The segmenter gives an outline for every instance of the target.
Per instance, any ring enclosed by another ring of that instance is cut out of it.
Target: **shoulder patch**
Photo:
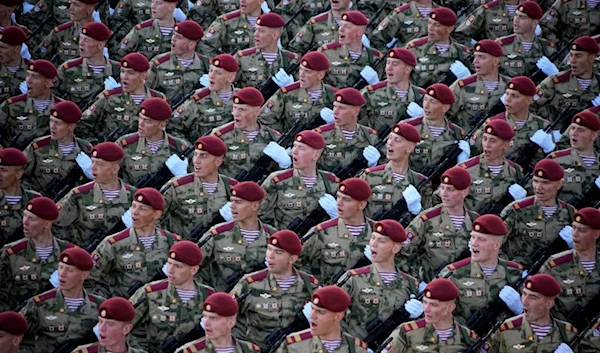
[[[283,87],[281,89],[282,94],[283,93],[287,93],[295,90],[299,88],[300,88],[300,83],[299,81]]]
[[[329,12],[325,12],[325,13],[320,14],[310,19],[310,23],[312,24],[320,22],[327,20],[329,16]]]
[[[556,47],[556,44],[555,43],[551,41],[546,39],[545,41],[544,41],[547,46],[554,48]]]
[[[505,120],[506,118],[506,112],[502,112],[504,113],[501,113],[487,119],[486,123],[492,120],[496,120],[500,119]]]
[[[35,150],[46,146],[50,144],[51,140],[51,136],[46,136],[48,137],[43,137],[32,143],[32,148]]]
[[[237,10],[228,13],[222,16],[223,21],[227,21],[241,16],[241,10]]]
[[[169,284],[168,280],[163,280],[153,284],[145,286],[144,290],[145,290],[146,293],[156,292],[157,291],[161,291],[167,289]]]
[[[202,99],[210,95],[210,90],[209,88],[205,88],[196,94],[193,95],[193,98],[195,102],[197,102]]]
[[[245,342],[248,348],[252,351],[257,352],[261,352],[262,350],[259,346],[253,343],[249,342]]]
[[[159,65],[166,62],[170,59],[171,56],[171,52],[168,52],[164,54],[157,59],[153,61],[154,65],[158,66]]]
[[[558,74],[552,79],[554,83],[559,83],[563,82],[568,81],[571,75],[571,70],[567,70],[561,74]]]
[[[319,231],[325,230],[332,227],[337,225],[338,223],[338,218],[334,218],[327,221],[321,223],[316,226],[316,230]]]
[[[329,124],[323,125],[315,129],[315,131],[319,133],[326,132],[330,131],[335,129],[335,123],[331,123]]]
[[[338,42],[334,42],[334,43],[325,44],[320,47],[324,50],[328,50],[333,49],[340,48],[342,44]]]
[[[571,332],[575,334],[577,334],[579,333],[578,329],[571,324],[567,322],[563,322],[564,325],[566,330]]]
[[[402,12],[410,8],[410,3],[407,3],[395,8],[394,11],[397,13]]]
[[[334,174],[330,172],[325,172],[326,174],[327,179],[331,182],[338,183],[340,182],[340,179]]]
[[[210,232],[211,232],[211,235],[214,236],[230,230],[234,228],[235,224],[234,220],[229,222],[225,223],[217,227],[213,227]]]
[[[73,21],[69,21],[67,22],[62,24],[56,27],[55,26],[54,32],[57,32],[65,30],[69,28],[73,27],[74,23]]]
[[[480,156],[476,156],[460,164],[460,167],[466,169],[479,164],[480,162]]]
[[[206,345],[206,338],[204,338],[199,341],[191,346],[189,349],[190,350],[184,350],[184,352],[200,351],[205,349]],[[192,347],[196,350],[191,350],[193,349],[191,347]]]
[[[166,97],[161,93],[155,90],[151,89],[150,88],[149,92],[152,97],[157,97],[162,99],[166,101]]]
[[[150,20],[144,21],[140,23],[135,26],[136,30],[138,30],[152,26],[152,25],[154,21],[153,19],[148,19]]]
[[[123,88],[122,87],[118,87],[110,90],[105,90],[104,92],[104,96],[107,97],[111,96],[112,95],[120,94],[123,92]]]
[[[467,258],[457,262],[451,263],[453,264],[448,265],[448,269],[451,270],[455,270],[459,268],[461,268],[470,264],[471,262],[471,257],[469,257]]]
[[[382,88],[387,87],[387,80],[386,80],[384,81],[383,81],[376,83],[372,85],[368,85],[367,88],[368,91],[374,91]]]
[[[520,315],[515,317],[507,319],[503,324],[501,324],[499,331],[501,332],[507,330],[517,327],[521,327],[523,320],[523,315]]]
[[[424,37],[424,38],[415,39],[408,43],[408,46],[412,48],[412,47],[416,47],[421,46],[427,43],[428,43],[429,39],[428,37]]]
[[[33,297],[33,301],[36,303],[37,303],[43,302],[49,299],[55,298],[57,294],[57,288],[56,288],[49,291],[43,293],[39,295]]]
[[[259,271],[251,275],[248,275],[245,280],[246,280],[247,283],[251,283],[264,280],[268,275],[268,269],[263,269],[265,270]]]
[[[554,152],[553,151],[550,155],[551,158],[556,158],[570,155],[572,151],[571,147],[567,149],[561,150]]]
[[[74,351],[74,353],[98,353],[99,349],[99,343],[95,343],[88,345],[84,346],[80,349]]]
[[[83,62],[83,58],[79,58],[68,61],[62,65],[63,69],[67,69],[81,65]]]
[[[194,175],[192,174],[188,175],[187,175],[173,181],[172,184],[174,188],[191,183],[194,179]]]
[[[421,125],[423,121],[423,117],[415,117],[417,118],[412,118],[404,121],[404,122],[409,124],[415,126]]]
[[[369,265],[359,268],[350,270],[349,273],[352,276],[366,274],[370,273],[371,269],[371,265]]]
[[[386,166],[386,164],[382,164],[374,167],[364,169],[365,174],[369,174],[370,173],[384,170]]]
[[[284,51],[284,54],[289,58],[295,60],[299,60],[300,58],[301,57],[297,54],[292,52],[286,51]]]
[[[138,133],[135,133],[130,136],[126,138],[121,140],[121,144],[122,146],[126,146],[134,143],[138,141],[140,137]]]
[[[112,245],[120,241],[129,237],[129,229],[126,229],[112,236],[108,239],[108,243]]]
[[[289,169],[279,174],[272,178],[272,181],[275,183],[288,179],[293,176],[293,169]]]
[[[506,45],[513,43],[516,37],[516,35],[514,34],[499,38],[495,41],[501,46]]]
[[[516,262],[505,260],[505,264],[509,267],[518,269],[522,271],[523,269],[524,271],[524,267],[520,264]]]
[[[421,215],[420,217],[422,221],[425,221],[432,218],[436,217],[440,215],[442,210],[442,206],[441,205],[432,209],[428,212]]]
[[[73,189],[73,193],[76,194],[85,193],[93,189],[94,185],[95,185],[93,181],[86,184],[80,186]]]
[[[402,324],[402,330],[405,332],[409,332],[416,329],[425,327],[426,325],[426,320],[424,319],[420,319],[422,320],[413,321]]]
[[[258,48],[254,47],[252,48],[246,49],[238,52],[238,56],[241,57],[247,56],[256,53],[257,49]]]
[[[7,102],[9,105],[15,103],[26,100],[27,98],[27,94],[23,94],[18,96],[10,97],[7,101]]]
[[[20,252],[27,248],[28,244],[28,238],[24,238],[16,244],[7,249],[5,252],[8,256],[19,253]]]
[[[360,347],[366,350],[368,347],[367,343],[360,339],[356,337],[355,336],[354,341],[355,345]]]
[[[233,131],[234,127],[234,122],[230,122],[215,132],[215,134],[218,138],[219,137],[229,132]]]
[[[300,332],[289,335],[286,338],[286,345],[290,345],[313,337],[309,329]]]
[[[459,80],[457,84],[461,87],[465,87],[463,86],[471,84],[477,81],[477,74],[473,74],[475,75],[468,76],[467,78]]]
[[[489,3],[483,5],[484,10],[485,9],[488,9],[496,7],[499,5],[499,1],[497,0],[495,1],[493,1]]]
[[[554,258],[552,258],[552,256],[548,262],[548,267],[551,268],[570,262],[573,260],[574,256],[572,251],[568,251],[566,254],[558,256]]]
[[[377,50],[372,48],[366,48],[371,51],[374,57],[381,58],[385,55],[384,54]]]
[[[534,196],[530,196],[519,202],[514,203],[512,208],[516,210],[529,207],[533,205],[534,203]]]
[[[238,184],[239,182],[233,178],[229,177],[225,177],[227,178],[227,181],[230,186],[234,186]]]

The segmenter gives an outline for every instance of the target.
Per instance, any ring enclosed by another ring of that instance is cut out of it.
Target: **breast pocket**
[[[39,321],[42,329],[46,335],[52,338],[56,338],[61,337],[65,335],[69,328],[69,316],[65,313],[45,311],[40,313]]]
[[[157,325],[172,324],[177,322],[178,316],[175,310],[171,311],[169,307],[151,305],[149,312],[151,323]]]

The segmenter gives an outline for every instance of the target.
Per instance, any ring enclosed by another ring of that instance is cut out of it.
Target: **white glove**
[[[522,273],[521,277],[524,278],[526,278],[528,275],[528,270],[524,270]]]
[[[28,46],[24,43],[22,43],[21,52],[21,56],[26,59],[31,59],[31,54],[30,54]]]
[[[476,40],[472,39],[471,38],[470,43],[473,47],[477,42]]]
[[[558,68],[545,56],[543,56],[537,61],[536,66],[541,70],[548,76],[556,74],[559,72]]]
[[[20,83],[19,86],[20,91],[24,94],[26,94],[28,90],[27,85],[25,81],[24,81]]]
[[[332,109],[325,107],[320,110],[320,117],[328,124],[333,122],[334,120],[334,114]]]
[[[386,47],[389,49],[394,48],[396,45],[398,41],[398,38],[393,38],[390,42],[386,44]]]
[[[87,178],[91,180],[93,179],[93,175],[91,170],[92,162],[91,158],[86,154],[82,152],[81,152],[76,156],[76,161],[79,166],[82,170]]]
[[[263,153],[272,158],[278,164],[280,168],[284,169],[289,168],[292,162],[290,157],[287,153],[285,149],[274,141],[272,141],[263,149]]]
[[[374,84],[379,82],[379,79],[377,73],[371,66],[367,65],[361,70],[360,75],[370,84]]]
[[[263,12],[263,13],[267,13],[271,12],[271,10],[268,5],[267,1],[263,1],[260,7]]]
[[[455,62],[450,65],[450,71],[459,79],[469,76],[471,74],[467,67],[461,62],[457,60]]]
[[[362,156],[367,160],[369,168],[370,167],[372,167],[376,165],[381,156],[380,152],[374,147],[374,146],[370,145],[363,149]]]
[[[95,22],[103,23],[102,22],[100,18],[99,12],[96,10],[94,10],[92,14],[92,17]]]
[[[416,103],[411,101],[407,107],[407,113],[413,118],[417,117],[422,116],[424,115],[424,111],[423,108]]]
[[[278,72],[273,76],[273,80],[279,87],[283,87],[291,84],[294,82],[294,78],[288,74],[287,74],[283,68],[280,68]]]
[[[599,95],[595,97],[591,102],[593,105],[595,107],[600,105],[600,95]]]
[[[421,283],[420,281],[419,287],[418,289],[419,293],[423,292],[427,285],[427,282],[422,281]]]
[[[188,1],[188,10],[193,8],[195,5],[195,3],[189,0]]]
[[[324,194],[319,200],[318,202],[321,207],[326,211],[330,218],[334,218],[338,217],[337,203],[335,199],[332,195],[328,194]]]
[[[93,331],[97,339],[100,340],[99,324],[98,323],[93,327]]]
[[[507,94],[506,96],[506,93],[505,93],[500,97],[500,100],[503,104],[507,104],[505,102]]]
[[[31,11],[34,7],[35,6],[26,2],[23,2],[23,13],[26,14]]]
[[[594,329],[593,332],[593,337],[600,337],[600,328],[596,328],[598,329]]]
[[[104,86],[106,90],[110,90],[116,88],[121,87],[121,83],[120,85],[111,75],[104,80]]]
[[[371,44],[369,39],[364,33],[361,38],[361,41],[364,46],[369,47],[371,46]]]
[[[572,226],[567,225],[562,228],[559,232],[559,236],[566,242],[570,250],[573,248],[573,238],[572,233],[573,231]]]
[[[459,140],[461,141],[458,141],[458,146],[461,151],[457,158],[457,163],[461,163],[468,159],[470,156],[470,146],[469,142],[463,140]]]
[[[574,353],[570,346],[565,343],[561,343],[558,347],[554,352],[555,353]]]
[[[353,3],[351,0],[348,7],[350,9],[352,9],[353,5]]]
[[[233,218],[231,210],[231,202],[228,202],[220,208],[219,212],[222,217],[228,222],[232,220]]]
[[[367,351],[367,353],[374,353],[374,351],[372,349],[368,348]]]
[[[122,214],[121,219],[127,228],[130,228],[132,225],[132,215],[131,206],[127,211]]]
[[[113,16],[113,15],[115,11],[113,8],[109,7],[109,17]]]
[[[422,210],[421,200],[421,196],[418,191],[413,185],[409,185],[402,193],[403,196],[407,204],[409,212],[414,215],[419,214]]]
[[[525,189],[521,186],[520,185],[515,183],[509,186],[508,190],[510,194],[513,198],[516,201],[520,200],[526,197],[527,193]]]
[[[168,275],[168,262],[164,262],[166,263],[162,266],[162,271],[167,277]]]
[[[312,311],[312,304],[311,302],[307,302],[303,307],[302,311],[307,320],[310,322],[310,318]]]
[[[535,143],[542,148],[545,153],[549,153],[555,149],[555,145],[552,138],[552,135],[543,131],[542,129],[538,129],[530,138],[530,140]]]
[[[595,180],[595,184],[599,189],[600,187],[600,176],[598,176]]]
[[[187,19],[187,17],[183,11],[178,7],[179,8],[175,8],[173,12],[173,16],[177,22],[181,22]]]
[[[166,160],[165,164],[169,169],[173,175],[177,177],[181,176],[186,175],[189,162],[187,158],[183,160],[181,160],[179,156],[177,154],[173,154]]]
[[[102,51],[103,55],[106,59],[110,59],[109,53],[107,48],[105,46]]]
[[[423,314],[424,309],[423,308],[423,304],[420,300],[414,299],[414,295],[411,295],[411,299],[405,302],[404,307],[406,311],[410,314],[409,318],[411,319],[415,319],[419,317]]]
[[[470,239],[468,242],[468,248],[471,253],[472,251],[472,244]]]
[[[51,275],[49,279],[49,281],[55,289],[56,288],[59,286],[58,270],[55,270]]]
[[[504,301],[511,311],[516,315],[522,314],[523,308],[521,301],[520,295],[515,289],[507,285],[505,285],[499,293],[499,296],[502,301]]]
[[[369,244],[367,244],[364,248],[363,254],[364,254],[366,258],[370,261],[372,261],[372,252]]]
[[[536,24],[535,33],[536,36],[540,36],[542,34],[542,30],[539,24],[537,26]]]
[[[208,74],[204,74],[200,77],[199,82],[203,87],[208,87],[210,84],[210,80]]]
[[[277,46],[280,50],[284,50],[283,49],[281,42],[281,39],[279,38],[278,37]]]

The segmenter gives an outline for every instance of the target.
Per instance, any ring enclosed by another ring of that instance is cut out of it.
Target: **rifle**
[[[408,210],[408,206],[405,199],[403,197],[394,204],[390,210],[387,210],[383,207],[374,214],[372,218],[373,220],[377,221],[385,219],[389,219],[400,220],[402,215],[405,215]],[[414,187],[419,191],[429,182],[429,178],[424,178]],[[405,221],[407,224],[402,223],[405,228],[408,224],[408,221]],[[410,217],[406,218],[409,219]]]
[[[578,304],[570,310],[567,316],[567,321],[580,330],[583,330],[588,322],[594,322],[598,320],[592,320],[594,313],[600,313],[600,292],[592,297],[584,307]]]
[[[570,341],[568,343],[569,347],[570,347],[574,350],[579,344],[583,339],[588,332],[593,329],[594,325],[600,320],[600,311],[597,311],[595,316],[588,321],[586,326],[584,326],[583,330],[581,330],[579,334]],[[594,298],[595,299],[599,299],[597,294]],[[586,305],[586,310],[589,305],[589,303],[587,307]],[[585,321],[582,323],[586,323]]]
[[[465,350],[458,353],[479,353],[481,348],[491,337],[500,327],[504,321],[507,317],[506,315],[502,315],[491,328],[484,336],[480,336]]]
[[[389,48],[385,55],[375,61],[372,67],[376,72],[377,69],[381,64],[386,62],[389,53],[394,47],[398,40],[399,39],[395,38],[391,41],[395,44],[391,44],[391,48]],[[358,90],[360,90],[367,86],[369,83],[361,76],[359,76],[358,80],[350,87],[352,87]],[[378,13],[384,9],[383,5],[378,11]],[[369,24],[370,25],[371,21]]]
[[[526,76],[530,77],[535,84],[537,85],[548,76],[540,69],[535,66]],[[564,47],[552,55],[548,58],[550,62],[554,62],[558,59],[565,56],[567,51],[569,51],[574,40],[573,39]]]
[[[586,192],[581,195],[575,195],[570,198],[567,203],[571,204],[571,205],[577,209],[580,209],[586,207],[591,207],[598,208],[600,205],[600,190],[594,183],[590,189]]]
[[[145,187],[158,188],[165,184],[169,180],[174,176],[166,164],[165,163],[155,174],[147,174],[142,177],[136,184],[136,188],[140,189]],[[178,156],[182,161],[189,157],[195,149],[194,145],[188,147]]]
[[[44,26],[50,22],[53,18],[53,16],[51,12],[33,31],[29,31],[27,34],[27,40],[28,40],[33,37],[40,31],[42,30]]]
[[[481,215],[488,214],[492,214],[499,215],[504,208],[514,201],[514,199],[511,194],[507,191],[501,198],[500,200],[496,201],[491,201],[485,204],[478,212]],[[529,182],[532,178],[532,173],[530,172],[521,177],[516,183],[524,188]],[[527,148],[524,152],[527,152]]]

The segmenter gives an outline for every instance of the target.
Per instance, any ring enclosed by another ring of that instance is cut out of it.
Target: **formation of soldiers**
[[[370,0],[187,0],[0,0],[0,353],[76,352],[149,353],[235,352],[402,353],[588,353],[600,352],[600,5],[599,0],[392,1]]]

